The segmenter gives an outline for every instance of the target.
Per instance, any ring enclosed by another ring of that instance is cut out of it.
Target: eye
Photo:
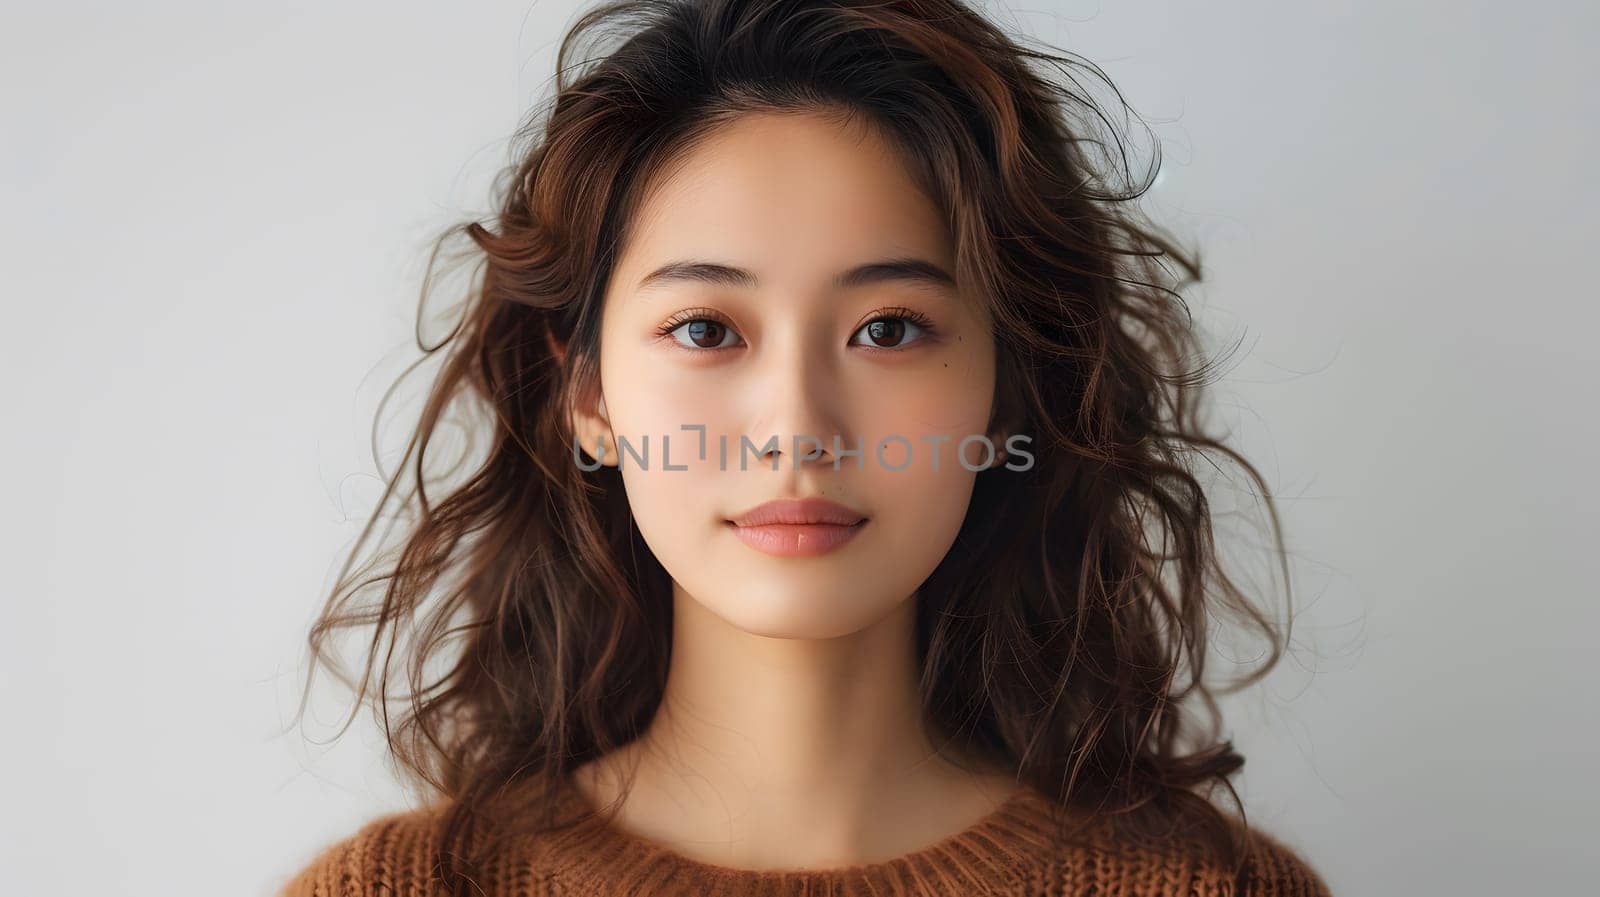
[[[855,332],[864,336],[867,342],[859,344],[878,349],[897,349],[926,337],[932,330],[932,323],[927,317],[911,309],[897,308],[878,313],[875,317]],[[858,344],[853,339],[852,344]]]
[[[692,351],[729,348],[737,344],[737,334],[726,319],[709,310],[691,309],[673,317],[658,329],[659,336],[671,336],[677,344]]]
[[[710,351],[734,347],[743,342],[725,317],[711,309],[689,309],[674,316],[657,329],[658,336],[671,336],[676,344],[691,351]],[[900,307],[881,311],[854,333],[866,342],[853,338],[851,344],[879,350],[896,350],[929,337],[933,330],[932,322],[924,315],[912,309]]]

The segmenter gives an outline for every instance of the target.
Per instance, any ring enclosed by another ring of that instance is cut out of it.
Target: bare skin
[[[1017,789],[1010,774],[998,769],[966,771],[937,755],[914,720],[915,694],[909,681],[905,618],[897,614],[861,632],[826,643],[793,643],[789,652],[738,637],[713,615],[680,600],[674,635],[696,646],[716,644],[728,650],[692,650],[671,669],[667,700],[646,735],[625,749],[578,770],[578,784],[592,806],[605,807],[618,796],[630,767],[637,766],[635,783],[618,812],[618,826],[701,862],[744,869],[827,868],[888,860],[944,839],[988,814]]]
[[[663,706],[646,735],[623,750],[579,769],[576,781],[592,806],[604,807],[617,798],[630,767],[637,767],[635,783],[618,812],[618,826],[701,862],[744,869],[826,868],[881,861],[902,855],[959,832],[994,810],[1017,789],[1010,773],[996,769],[967,771],[938,756],[915,720],[916,697],[911,678],[909,615],[901,611],[858,633],[825,642],[791,642],[780,648],[739,634],[691,601],[679,600],[674,637],[691,649],[676,653]]]
[[[595,807],[609,806],[634,774],[615,824],[701,862],[743,869],[829,868],[891,859],[957,834],[992,812],[1017,790],[1009,771],[990,767],[967,771],[942,755],[921,723],[914,636],[916,591],[952,545],[966,514],[976,474],[955,455],[962,436],[987,435],[999,450],[990,467],[1004,463],[1004,433],[987,433],[995,380],[994,340],[978,305],[951,285],[896,278],[839,288],[838,273],[887,258],[916,258],[953,273],[954,246],[940,214],[877,135],[812,115],[752,115],[734,122],[695,149],[653,186],[611,278],[602,325],[600,397],[572,422],[585,448],[606,445],[605,463],[617,464],[617,435],[672,434],[672,470],[623,464],[623,477],[640,533],[675,581],[672,663],[662,707],[645,734],[627,748],[578,770],[575,783]],[[868,516],[858,536],[833,551],[815,557],[775,557],[731,536],[728,518],[771,499],[814,496],[841,502]],[[780,437],[779,465],[723,468],[695,457],[684,423],[704,425],[708,440]],[[753,272],[755,284],[684,280],[641,285],[660,265],[703,259]],[[726,319],[722,347],[707,350],[686,339],[673,314],[710,308]],[[795,464],[794,433],[868,446],[864,469],[849,458],[835,469],[830,450]],[[922,313],[932,327],[907,326],[889,349],[863,340],[864,325],[897,308]],[[910,459],[889,450],[886,468],[871,449],[886,434],[902,435],[916,447]],[[932,463],[929,437],[947,437],[939,464]],[[962,456],[975,469],[987,460],[975,445]]]

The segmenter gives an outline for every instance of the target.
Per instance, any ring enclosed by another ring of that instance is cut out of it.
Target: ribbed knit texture
[[[565,895],[649,895],[709,897],[889,897],[949,895],[1001,897],[1329,897],[1328,887],[1311,867],[1284,844],[1258,830],[1252,832],[1250,885],[1239,892],[1226,870],[1182,852],[1114,843],[1097,827],[1092,849],[1053,847],[1049,798],[1027,788],[962,832],[892,860],[846,868],[785,871],[742,870],[702,863],[617,828],[595,814],[570,827],[526,840],[475,879],[485,897],[561,897]],[[434,815],[425,809],[383,815],[325,849],[279,891],[279,897],[434,897],[442,891],[429,888]],[[568,785],[561,798],[583,808],[582,798]]]

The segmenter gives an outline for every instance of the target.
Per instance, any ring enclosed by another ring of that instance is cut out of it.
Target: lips
[[[833,550],[852,540],[868,522],[865,516],[843,505],[823,499],[774,500],[747,511],[728,521],[735,535],[748,546],[764,553],[782,557],[799,557],[819,555]]]
[[[797,500],[778,500],[765,503],[730,519],[735,526],[746,527],[781,525],[821,525],[852,526],[865,520],[866,516],[844,505],[821,498],[809,498]]]

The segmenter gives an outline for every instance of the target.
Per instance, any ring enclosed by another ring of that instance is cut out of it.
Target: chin
[[[738,590],[726,595],[714,594],[701,602],[709,611],[741,631],[769,638],[794,639],[829,639],[847,636],[871,626],[892,612],[900,601],[884,596],[868,596],[853,592],[844,582],[814,584],[804,588],[795,576],[784,577],[780,572],[778,582],[760,583],[761,577],[740,577]]]

